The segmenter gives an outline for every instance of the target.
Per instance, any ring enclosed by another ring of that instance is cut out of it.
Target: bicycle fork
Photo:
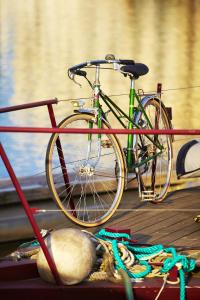
[[[99,129],[100,129],[102,125],[101,116],[101,111],[99,102],[100,84],[99,78],[100,74],[100,66],[97,65],[96,67],[95,80],[93,85],[94,95],[93,103],[93,107],[98,109],[97,120],[97,125]],[[97,147],[98,147],[96,160],[92,163],[91,162],[89,163],[91,151],[92,149],[92,134],[88,134],[88,147],[87,156],[86,165],[92,165],[92,167],[94,170],[100,160],[101,152],[101,134],[98,134],[98,140]],[[89,122],[89,129],[92,129],[93,127],[93,122]]]

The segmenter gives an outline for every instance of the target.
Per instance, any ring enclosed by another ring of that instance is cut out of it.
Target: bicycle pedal
[[[154,201],[156,198],[156,193],[154,191],[148,190],[146,191],[142,191],[141,194],[141,201],[143,202]]]

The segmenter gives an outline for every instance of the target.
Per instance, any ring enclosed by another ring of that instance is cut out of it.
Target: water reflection
[[[89,88],[84,85],[81,89],[73,84],[67,77],[66,71],[69,66],[88,59],[103,58],[106,53],[114,53],[116,57],[131,58],[147,64],[150,69],[150,73],[137,82],[137,87],[148,91],[155,90],[156,82],[163,82],[163,89],[200,85],[199,79],[200,67],[200,23],[198,19],[200,10],[200,1],[184,1],[172,0],[168,1],[124,0],[97,1],[69,0],[47,1],[1,0],[0,13],[1,17],[0,80],[0,106],[21,104],[42,99],[50,99],[56,97],[61,99],[91,95]],[[18,175],[25,175],[32,174],[34,170],[44,170],[44,163],[45,149],[49,136],[18,134],[11,135],[1,134],[1,139],[7,150]],[[166,105],[173,107],[173,123],[175,128],[199,128],[199,116],[200,112],[199,99],[199,88],[165,92],[162,97]],[[50,126],[46,108],[36,108],[36,109],[10,113],[0,117],[0,125]],[[118,73],[102,71],[103,87],[109,94],[127,92],[130,83]],[[61,102],[55,109],[58,121],[72,112],[72,106],[67,102]],[[116,102],[126,109],[128,101],[127,97],[116,97]],[[0,176],[6,176],[5,172],[0,167]]]

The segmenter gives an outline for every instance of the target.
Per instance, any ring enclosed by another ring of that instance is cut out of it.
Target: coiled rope
[[[149,262],[150,259],[163,253],[170,255],[170,257],[168,257],[164,260],[162,268],[160,269],[160,273],[164,274],[165,279],[170,270],[175,266],[177,267],[179,272],[180,286],[180,300],[185,300],[186,297],[185,292],[185,273],[190,272],[194,269],[196,265],[196,261],[194,259],[190,259],[183,255],[178,254],[173,247],[166,248],[162,245],[156,245],[148,247],[136,247],[131,245],[131,238],[129,234],[125,233],[117,233],[109,232],[102,228],[95,236],[99,239],[110,243],[112,247],[113,254],[115,261],[115,270],[122,270],[126,272],[130,278],[136,279],[145,277],[152,271],[152,267]],[[135,273],[131,270],[127,268],[122,259],[119,252],[119,244],[123,244],[134,256],[137,260],[137,263],[142,266],[145,266],[145,270],[140,272]]]

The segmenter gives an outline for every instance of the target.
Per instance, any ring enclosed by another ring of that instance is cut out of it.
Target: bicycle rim
[[[170,182],[171,173],[172,165],[172,138],[168,135],[148,135],[148,137],[144,135],[138,136],[138,142],[136,148],[136,158],[137,162],[140,166],[138,168],[138,180],[140,181],[141,191],[141,195],[144,201],[150,201],[154,203],[161,202],[165,197],[167,193]],[[155,99],[150,99],[146,104],[144,108],[153,129],[170,129],[168,118],[165,111],[162,107],[160,101]],[[146,120],[145,116],[141,113],[139,121],[139,125],[146,129],[152,129]],[[153,142],[148,139],[149,136],[156,144],[161,146],[162,149],[155,147]],[[145,160],[146,162],[142,164]]]
[[[54,199],[64,214],[77,224],[88,227],[97,226],[104,223],[113,215],[119,204],[121,199],[124,187],[124,163],[121,149],[115,135],[102,135],[100,140],[96,134],[89,135],[87,134],[53,134],[49,142],[46,158],[46,166],[47,180]],[[89,128],[89,122],[93,128],[97,128],[94,116],[85,114],[77,114],[66,119],[58,126],[61,128]],[[60,145],[58,149],[56,145],[59,139]],[[104,122],[102,127],[106,128],[107,126]]]

